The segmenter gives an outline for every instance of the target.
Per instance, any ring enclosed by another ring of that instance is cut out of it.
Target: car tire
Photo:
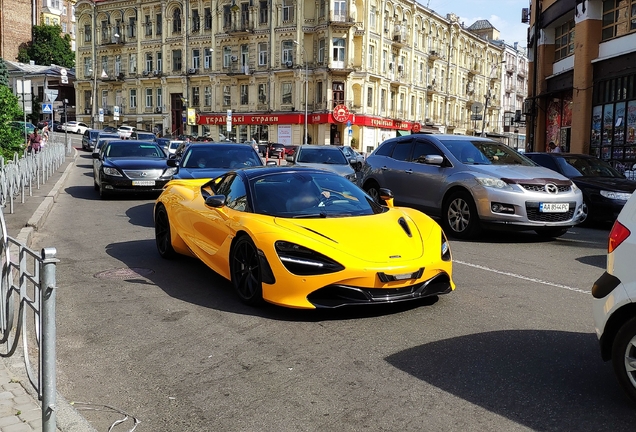
[[[155,213],[155,237],[157,249],[160,256],[165,259],[170,259],[175,258],[177,254],[172,245],[171,240],[171,232],[169,220],[167,212],[163,205],[159,204]]]
[[[636,358],[636,318],[632,318],[621,327],[615,337],[612,348],[612,364],[620,385],[632,401],[636,402],[636,372],[629,366],[628,361],[633,364]]]
[[[262,283],[260,261],[257,249],[255,245],[249,236],[243,235],[237,239],[232,248],[230,256],[230,271],[232,284],[241,301],[248,305],[255,306],[263,303],[262,292]]]
[[[465,191],[460,191],[451,195],[443,204],[442,219],[442,225],[446,234],[459,239],[472,239],[477,237],[481,230],[480,223],[475,203],[471,195]]]
[[[365,184],[364,189],[371,198],[377,203],[381,205],[385,205],[386,203],[385,201],[380,198],[380,186],[374,181],[372,181]]]
[[[98,187],[100,199],[104,200],[109,198],[109,194],[105,189],[102,182],[100,182],[99,187]]]
[[[95,191],[99,191],[100,188],[96,180],[94,180],[94,189]]]
[[[551,228],[545,228],[537,229],[535,230],[536,234],[544,238],[554,238],[559,237],[565,234],[568,230],[567,228],[553,227],[549,227]]]

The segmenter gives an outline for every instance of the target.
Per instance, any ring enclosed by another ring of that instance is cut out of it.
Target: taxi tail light
[[[612,253],[623,241],[629,237],[631,233],[630,230],[623,225],[619,221],[615,221],[609,235],[608,249],[608,253]]]

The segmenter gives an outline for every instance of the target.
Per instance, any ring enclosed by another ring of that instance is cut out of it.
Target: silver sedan
[[[454,135],[433,135],[419,134],[388,139],[368,157],[362,169],[360,184],[374,199],[379,200],[380,188],[387,188],[392,191],[396,204],[419,208],[432,216],[441,218],[442,225],[448,234],[458,238],[471,238],[477,236],[482,227],[534,230],[540,235],[548,237],[560,236],[584,218],[582,193],[571,180],[551,170],[541,167],[503,144],[485,138]]]

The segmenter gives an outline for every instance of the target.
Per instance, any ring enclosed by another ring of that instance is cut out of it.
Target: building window
[[[324,39],[320,39],[319,41],[318,54],[318,63],[322,65],[325,61],[325,48],[326,40]]]
[[[326,13],[326,0],[320,0],[319,7],[319,18],[324,18]]]
[[[282,44],[282,63],[285,64],[288,62],[293,62],[293,41],[283,41]]]
[[[260,1],[259,4],[259,24],[267,24],[268,22],[269,16],[268,1]]]
[[[377,13],[376,8],[375,6],[371,6],[370,10],[369,23],[369,29],[373,31],[376,31],[377,22],[376,21],[376,17]]]
[[[232,26],[231,25],[231,6],[229,5],[224,5],[223,8],[223,24],[224,28]]]
[[[291,104],[292,102],[292,83],[290,82],[284,82],[281,84],[282,90],[282,104]]]
[[[198,107],[200,104],[200,89],[197,85],[196,87],[192,87],[192,101],[191,106]]]
[[[636,1],[632,0],[607,0],[603,2],[602,29],[602,40],[606,40],[629,33],[636,30]]]
[[[174,10],[173,15],[172,32],[175,33],[180,33],[181,31],[182,26],[181,17],[181,10],[178,8]]]
[[[211,87],[207,86],[205,87],[204,88],[204,106],[208,107],[212,105],[212,98]]]
[[[129,71],[131,74],[135,74],[137,71],[137,58],[136,54],[130,54],[129,57]]]
[[[368,56],[368,68],[371,70],[373,70],[374,63],[375,47],[374,45],[369,45]]]
[[[108,74],[108,57],[106,56],[102,56],[101,59],[102,73],[104,74]]]
[[[323,83],[324,82],[320,81],[316,83],[316,92],[315,97],[316,103],[322,103],[324,99],[323,96]]]
[[[332,87],[333,105],[334,107],[339,104],[343,104],[345,102],[344,93],[344,83],[342,82],[334,82],[332,83]]]
[[[153,71],[153,58],[151,53],[146,53],[145,58],[145,70],[149,72]]]
[[[212,26],[212,18],[211,9],[208,7],[204,9],[204,30],[211,30]]]
[[[101,22],[101,37],[102,43],[106,43],[108,42],[109,26],[108,21],[104,20],[102,21]]]
[[[341,38],[334,38],[333,43],[333,55],[332,60],[335,61],[344,62],[345,56],[345,40]]]
[[[267,102],[267,84],[263,83],[259,84],[258,85],[258,99],[259,103],[264,104]]]
[[[90,109],[92,113],[92,108],[91,93],[93,93],[89,90],[85,90],[84,93],[84,106],[86,109]]]
[[[87,77],[91,76],[92,72],[92,58],[88,57],[85,57],[84,60],[84,76]]]
[[[156,99],[157,107],[161,108],[163,104],[162,103],[162,89],[160,88],[159,87],[156,91]]]
[[[175,71],[180,71],[182,68],[182,55],[181,50],[173,50],[172,53],[172,70]]]
[[[145,15],[144,21],[145,35],[146,36],[152,36],[152,24],[150,19],[150,15]]]
[[[231,47],[227,46],[223,48],[223,67],[225,68],[229,68],[231,64],[232,58],[232,52]]]
[[[247,3],[241,3],[241,26],[244,30],[245,29],[249,28],[249,4]]]
[[[200,65],[200,50],[198,49],[193,49],[192,54],[192,67],[195,69],[199,69]]]
[[[267,66],[268,62],[268,55],[269,45],[267,42],[263,42],[258,44],[258,65],[261,66]]]
[[[156,64],[157,70],[158,72],[162,72],[162,52],[157,52],[156,57]]]
[[[373,89],[372,87],[368,87],[367,92],[367,107],[372,108],[373,106]]]
[[[116,55],[115,58],[115,75],[118,76],[119,76],[119,74],[123,72],[121,68],[121,55]]]
[[[132,108],[136,108],[137,106],[137,93],[136,89],[130,89],[129,92],[130,100],[129,107]]]
[[[249,102],[249,92],[248,90],[249,86],[247,85],[242,84],[240,87],[240,104],[243,105],[247,105]]]
[[[575,28],[574,21],[572,20],[555,29],[555,62],[570,55],[574,54],[574,40]]]
[[[92,42],[92,29],[90,25],[85,25],[84,28],[84,41],[85,43],[89,43]]]
[[[135,38],[136,36],[136,18],[134,17],[130,17],[129,19],[128,32],[128,37],[131,38]]]
[[[156,14],[156,35],[161,35],[162,33],[162,14]]]
[[[283,0],[282,4],[283,10],[282,9],[283,16],[282,16],[284,24],[285,23],[294,21],[294,5],[292,0]]]
[[[386,89],[381,89],[380,100],[380,109],[383,113],[386,109]]]
[[[192,12],[192,32],[199,32],[200,28],[200,18],[199,14],[198,9],[193,9]]]
[[[213,50],[209,48],[205,48],[204,51],[204,68],[207,69],[211,68],[212,51]]]
[[[231,86],[229,85],[224,85],[223,88],[223,105],[226,106],[231,106]]]
[[[103,105],[100,105],[104,108],[107,106],[108,102],[108,91],[106,90],[102,90],[101,103]]]
[[[67,23],[63,22],[62,25],[62,32],[65,33],[67,32]]]
[[[145,107],[148,108],[152,108],[153,106],[153,92],[151,88],[147,88],[146,90],[145,88]]]

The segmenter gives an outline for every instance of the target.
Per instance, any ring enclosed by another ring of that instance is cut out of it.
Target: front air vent
[[[400,225],[408,236],[408,237],[412,237],[412,233],[406,221],[403,217],[400,217],[398,220],[399,225]]]

